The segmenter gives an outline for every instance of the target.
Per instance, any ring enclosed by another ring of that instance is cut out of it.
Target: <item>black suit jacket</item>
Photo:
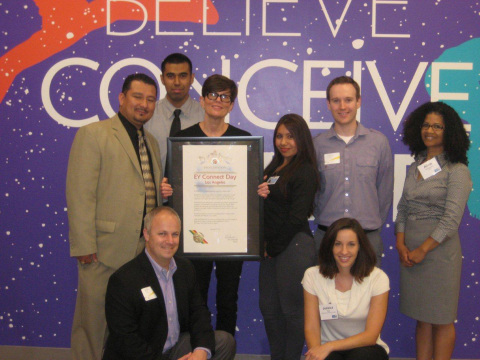
[[[106,317],[110,335],[107,340],[103,360],[122,359],[160,359],[168,332],[168,328],[165,305],[162,291],[154,270],[144,250],[141,254],[123,266],[113,274],[109,280],[106,296]],[[213,331],[210,320],[210,314],[202,299],[196,282],[194,267],[188,259],[175,257],[177,269],[173,276],[180,332],[190,332],[192,349],[199,347],[207,348],[214,354],[215,343]],[[158,297],[154,300],[146,301],[140,289],[150,286]]]

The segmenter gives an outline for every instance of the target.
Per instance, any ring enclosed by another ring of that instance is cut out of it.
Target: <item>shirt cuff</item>
[[[395,223],[395,233],[404,233],[405,231],[405,223]]]
[[[203,350],[207,352],[207,359],[211,359],[211,351],[209,349],[202,347],[198,347],[194,349],[194,351],[199,350]]]
[[[437,227],[431,234],[430,237],[431,237],[436,241],[439,243],[442,243],[447,237],[447,232]]]

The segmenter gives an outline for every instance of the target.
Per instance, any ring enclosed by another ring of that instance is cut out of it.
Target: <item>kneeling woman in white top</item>
[[[389,289],[389,279],[381,269],[375,267],[376,260],[374,251],[358,221],[350,218],[343,218],[334,222],[328,229],[322,241],[319,252],[320,266],[308,268],[302,281],[304,292],[305,336],[308,348],[305,360],[331,360],[352,359],[381,360],[388,359],[389,348],[380,338],[380,333],[386,317]]]

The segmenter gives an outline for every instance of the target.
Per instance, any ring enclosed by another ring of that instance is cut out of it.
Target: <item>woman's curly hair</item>
[[[467,152],[470,145],[469,139],[462,122],[457,112],[450,106],[442,102],[428,102],[415,109],[407,118],[404,124],[403,137],[402,141],[408,146],[412,154],[416,156],[426,148],[421,136],[421,128],[428,114],[434,113],[442,117],[445,125],[443,136],[444,151],[446,155],[447,160],[453,163],[462,163],[468,166]]]

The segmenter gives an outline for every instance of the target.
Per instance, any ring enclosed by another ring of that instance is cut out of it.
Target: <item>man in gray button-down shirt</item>
[[[327,88],[327,105],[333,116],[335,122],[329,130],[317,136],[314,140],[318,165],[321,176],[321,187],[316,196],[314,216],[318,228],[315,233],[315,241],[318,248],[327,227],[336,220],[343,217],[349,217],[356,218],[365,230],[377,256],[377,264],[380,265],[383,249],[383,245],[380,235],[380,230],[388,215],[393,199],[393,160],[391,150],[387,138],[378,131],[366,128],[356,120],[356,114],[361,104],[360,89],[357,83],[350,77],[342,76],[332,80]]]
[[[154,135],[159,144],[160,148],[162,169],[165,171],[165,167],[167,154],[167,139],[170,135],[171,127],[174,120],[174,111],[180,108],[180,129],[185,129],[203,120],[204,118],[204,111],[198,102],[192,99],[189,95],[189,90],[194,81],[194,74],[192,70],[192,63],[188,57],[179,53],[174,53],[167,56],[161,64],[161,81],[166,90],[166,96],[157,102],[153,116],[148,124],[145,128]]]

